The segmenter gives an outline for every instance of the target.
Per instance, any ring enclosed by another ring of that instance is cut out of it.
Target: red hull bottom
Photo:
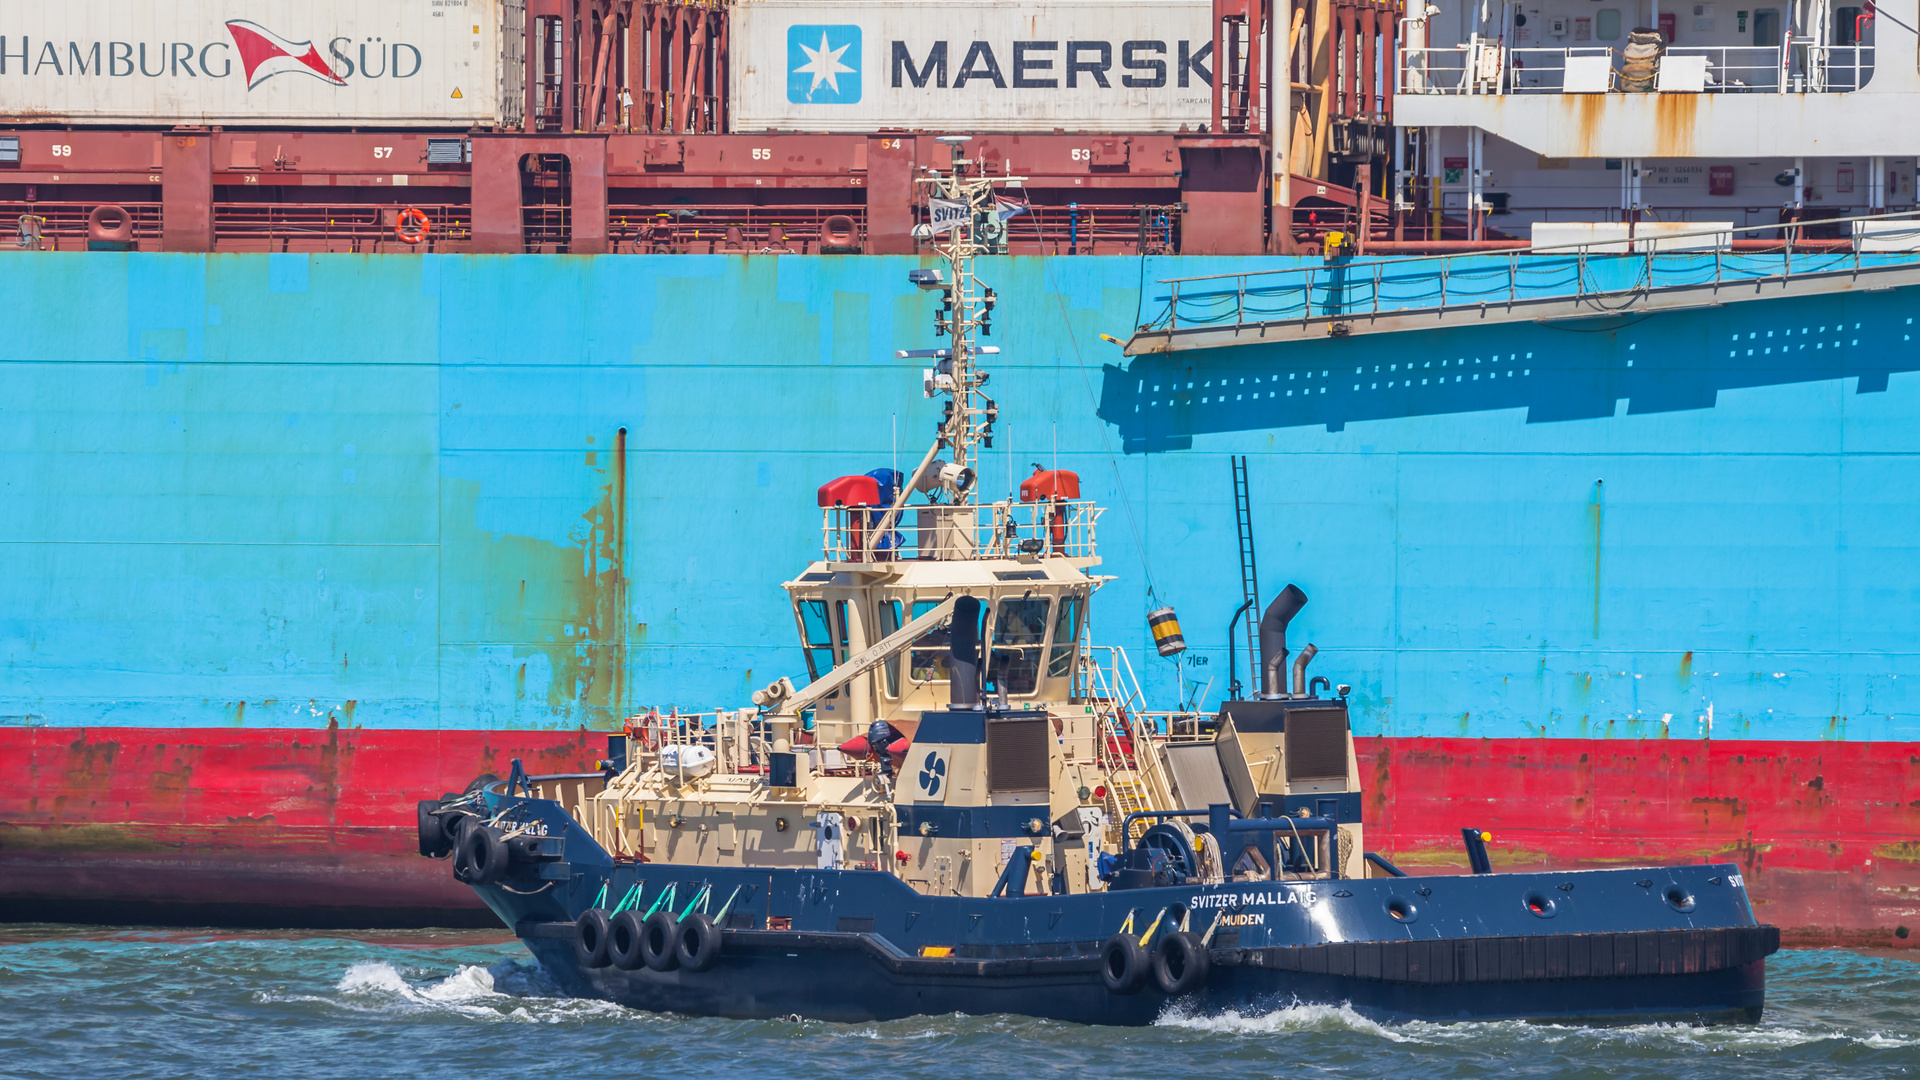
[[[0,730],[0,919],[245,926],[360,928],[493,925],[494,917],[438,863],[415,855],[413,804],[489,772],[504,775],[517,756],[532,773],[585,771],[605,752],[604,735],[590,732],[92,728]],[[1658,863],[1732,862],[1742,866],[1760,921],[1780,926],[1789,944],[1907,948],[1920,921],[1920,744],[1826,742],[1422,739],[1359,739],[1366,787],[1367,844],[1413,873],[1465,872],[1460,827],[1489,828],[1497,870],[1570,869]]]

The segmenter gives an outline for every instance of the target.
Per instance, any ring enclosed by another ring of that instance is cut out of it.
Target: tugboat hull
[[[498,880],[475,889],[568,993],[649,1010],[744,1018],[794,1016],[848,1023],[944,1013],[1013,1013],[1074,1022],[1127,1025],[1149,1024],[1173,1008],[1192,1014],[1263,1012],[1299,1004],[1343,1005],[1380,1022],[1514,1019],[1610,1024],[1645,1022],[1736,1023],[1757,1021],[1764,1003],[1764,958],[1779,949],[1778,929],[1756,924],[1738,866],[1702,865],[1575,872],[1239,882],[1016,897],[930,896],[885,873],[867,870],[754,868],[614,862],[556,802],[527,798],[518,808],[543,834]],[[589,910],[686,921],[692,912],[707,912],[719,928],[719,953],[706,970],[615,965],[619,950],[582,934],[583,925],[608,926]],[[1139,945],[1150,955],[1183,933],[1204,957],[1195,979],[1167,993],[1164,970],[1117,981],[1109,963],[1116,940]]]
[[[738,1018],[802,1017],[837,1022],[875,1021],[941,1013],[1007,1013],[1089,1024],[1143,1025],[1174,1011],[1185,1015],[1254,1014],[1305,1004],[1341,1005],[1379,1022],[1524,1020],[1589,1024],[1674,1023],[1717,1024],[1758,1022],[1764,1002],[1764,963],[1758,960],[1691,973],[1629,975],[1566,974],[1563,968],[1541,967],[1542,975],[1440,983],[1279,970],[1248,962],[1270,950],[1212,950],[1214,970],[1204,991],[1171,999],[1151,985],[1128,996],[1109,992],[1101,981],[1099,956],[983,961],[900,960],[866,935],[727,931],[722,965],[703,973],[581,968],[574,957],[571,923],[535,930],[526,944],[569,992],[641,1009]],[[1547,938],[1535,950],[1563,956],[1567,940]],[[1443,943],[1466,948],[1500,938]]]

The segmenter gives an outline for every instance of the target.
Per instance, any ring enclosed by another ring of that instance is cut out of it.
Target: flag
[[[345,82],[330,68],[310,41],[294,42],[274,34],[258,24],[247,20],[228,20],[226,25],[240,54],[249,90],[275,75],[290,72],[304,72],[336,86],[345,86]]]
[[[932,198],[930,202],[931,226],[933,233],[939,235],[955,228],[971,224],[971,207],[969,202]]]
[[[1018,202],[1003,196],[995,196],[995,214],[999,221],[1004,222],[1012,217],[1025,212],[1029,209],[1029,204],[1026,200]]]

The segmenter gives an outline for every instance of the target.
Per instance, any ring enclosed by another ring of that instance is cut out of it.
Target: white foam
[[[1194,1014],[1177,1005],[1170,1006],[1155,1022],[1156,1026],[1181,1028],[1209,1033],[1245,1036],[1314,1031],[1332,1031],[1347,1030],[1373,1035],[1392,1042],[1413,1041],[1401,1033],[1362,1016],[1346,1004],[1336,1006],[1321,1004],[1297,1003],[1262,1013],[1244,1014],[1236,1010],[1206,1015]]]
[[[1749,1026],[1699,1026],[1671,1023],[1605,1027],[1534,1023],[1518,1020],[1441,1023],[1418,1021],[1388,1026],[1362,1016],[1346,1004],[1338,1005],[1298,1003],[1260,1013],[1245,1014],[1232,1010],[1216,1014],[1196,1015],[1177,1005],[1169,1007],[1155,1022],[1157,1026],[1234,1036],[1259,1036],[1288,1033],[1345,1031],[1375,1036],[1387,1042],[1439,1045],[1464,1041],[1484,1046],[1490,1034],[1500,1035],[1500,1044],[1554,1046],[1568,1042],[1588,1042],[1601,1051],[1609,1044],[1627,1043],[1651,1050],[1666,1046],[1731,1051],[1782,1049],[1824,1042],[1851,1043],[1878,1049],[1920,1045],[1920,1041],[1876,1032],[1853,1033],[1839,1030],[1811,1030],[1774,1023]]]
[[[352,964],[335,984],[339,997],[291,996],[283,1000],[325,1003],[354,1011],[432,1013],[490,1022],[561,1023],[598,1018],[629,1018],[645,1016],[607,1001],[559,997],[538,969],[503,960],[489,967],[465,965],[442,979],[415,984],[390,963],[366,962]]]

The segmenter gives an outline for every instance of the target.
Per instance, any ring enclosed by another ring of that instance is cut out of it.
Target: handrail
[[[1358,324],[1398,319],[1397,329],[1410,317],[1476,308],[1484,315],[1498,307],[1503,319],[1550,304],[1598,305],[1601,313],[1619,311],[1677,290],[1710,293],[1718,300],[1725,289],[1822,280],[1838,275],[1915,270],[1919,262],[1920,209],[1747,226],[1714,225],[1628,237],[1620,235],[1529,249],[1334,261],[1165,279],[1166,307],[1136,329],[1126,346],[1128,356],[1204,336],[1242,337],[1280,327],[1284,336],[1308,332],[1316,324],[1329,324],[1342,337]],[[1850,226],[1854,237],[1793,258],[1804,229]],[[1761,243],[1732,237],[1763,230],[1784,231],[1778,251],[1739,251]],[[1874,242],[1916,249],[1865,251]],[[1521,274],[1531,276],[1525,294],[1519,289]],[[1520,254],[1539,254],[1542,260],[1522,260]]]
[[[1822,227],[1857,222],[1889,221],[1913,219],[1920,226],[1920,208],[1877,214],[1859,215],[1747,226],[1721,227],[1684,232],[1664,232],[1650,236],[1531,247],[1524,250],[1525,255],[1568,251],[1582,252],[1595,248],[1618,249],[1625,244],[1647,243],[1664,246],[1675,240],[1769,230],[1797,230],[1817,226]],[[1157,279],[1159,284],[1167,285],[1245,277],[1255,277],[1322,270],[1326,266],[1309,266],[1233,272],[1175,278]],[[1358,261],[1338,264],[1347,269],[1379,265],[1402,267],[1423,261],[1438,260],[1443,261],[1474,257],[1481,253],[1455,253],[1442,255],[1385,258],[1364,262]]]

